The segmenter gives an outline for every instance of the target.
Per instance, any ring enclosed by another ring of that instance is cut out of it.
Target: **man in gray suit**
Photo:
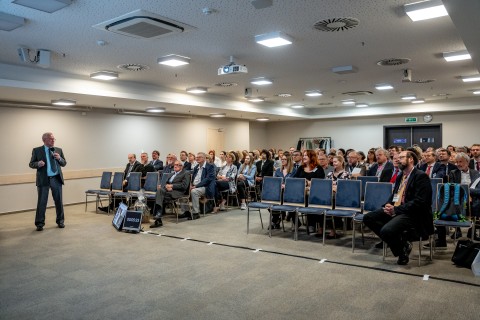
[[[53,133],[47,132],[42,135],[44,145],[33,149],[29,167],[37,170],[36,177],[36,183],[38,195],[35,223],[37,231],[42,231],[45,224],[45,215],[49,191],[51,188],[56,210],[56,222],[59,228],[64,228],[64,212],[62,198],[62,186],[64,182],[63,176],[61,168],[66,165],[66,161],[62,149],[54,146],[55,140]]]
[[[189,188],[190,180],[190,174],[183,170],[183,163],[177,159],[174,163],[174,170],[173,174],[167,182],[163,188],[161,185],[158,186],[156,194],[156,213],[154,217],[156,221],[149,228],[155,228],[163,226],[161,218],[165,210],[165,206],[164,205],[165,201],[169,201],[184,197]]]

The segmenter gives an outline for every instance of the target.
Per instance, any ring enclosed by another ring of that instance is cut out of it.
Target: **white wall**
[[[299,137],[315,137],[319,136],[332,138],[334,147],[351,148],[358,150],[366,151],[372,147],[383,146],[383,125],[407,125],[404,121],[405,116],[393,116],[391,117],[377,117],[330,120],[297,121],[268,123],[266,128],[267,140],[267,145],[273,147],[285,149],[292,145],[296,146]],[[442,124],[443,136],[443,146],[451,144],[455,146],[463,145],[470,146],[474,143],[480,143],[480,112],[471,112],[467,113],[451,113],[433,114],[434,119],[430,124]],[[419,124],[423,124],[422,117],[418,115],[415,116],[419,118]]]
[[[161,152],[161,159],[165,161],[166,153],[173,152],[177,154],[184,149],[190,152],[206,151],[207,128],[224,128],[225,136],[225,149],[249,149],[249,122],[244,120],[197,118],[189,119],[152,117],[90,113],[84,116],[79,112],[9,108],[0,107],[0,135],[5,138],[0,150],[3,161],[0,167],[0,176],[35,173],[28,166],[31,155],[32,148],[42,145],[41,136],[45,131],[52,131],[57,139],[56,146],[63,148],[67,164],[63,171],[125,167],[128,153],[136,153],[138,159],[142,150],[150,154],[152,150],[157,149]],[[34,183],[0,186],[0,213],[36,208],[36,188]],[[98,186],[99,178],[68,180],[64,188],[64,204],[84,201],[84,190]]]
[[[270,148],[270,146],[267,141],[267,128],[266,123],[262,122],[250,122],[250,149],[248,150],[258,149],[260,150],[266,148]]]

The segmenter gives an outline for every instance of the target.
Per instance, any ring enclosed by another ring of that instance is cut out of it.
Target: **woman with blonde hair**
[[[246,201],[247,195],[245,190],[249,187],[255,186],[256,167],[253,162],[252,157],[248,154],[244,157],[244,162],[240,168],[238,172],[237,183],[238,196],[241,203],[240,208],[242,210],[247,210]]]

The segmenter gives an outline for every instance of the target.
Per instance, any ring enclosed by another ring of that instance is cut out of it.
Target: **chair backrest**
[[[162,174],[160,182],[160,184],[163,188],[167,183],[169,179],[170,179],[173,174],[173,172],[171,173],[166,173]]]
[[[102,175],[100,183],[100,189],[105,190],[110,190],[111,186],[111,184],[112,172],[103,172]]]
[[[312,178],[311,181],[309,197],[308,202],[308,207],[322,208],[327,209],[332,209],[333,202],[332,191],[332,187],[333,185],[331,180],[327,179]]]
[[[154,193],[156,192],[159,178],[159,176],[158,172],[147,172],[144,187],[145,192],[150,192]]]
[[[261,203],[281,204],[281,188],[283,179],[280,177],[273,177],[267,176],[263,178],[262,192]]]
[[[283,196],[283,205],[287,205],[299,207],[305,207],[306,183],[306,178],[286,178],[285,181],[285,186]]]
[[[432,188],[432,212],[436,212],[437,211],[438,203],[437,199],[438,189],[438,184],[442,184],[443,182],[441,178],[431,178],[430,180]]]
[[[361,210],[361,180],[337,180],[337,189],[335,197],[335,209],[356,209]]]
[[[440,214],[438,219],[445,220],[457,221],[458,217],[458,214],[465,216],[470,215],[469,204],[469,186],[461,183],[459,191],[457,195],[456,187],[458,184],[444,183],[446,184],[438,184],[437,187],[438,189],[437,194],[438,204],[437,208]],[[447,202],[446,201],[445,192],[448,187]]]
[[[389,199],[392,193],[392,184],[388,182],[367,182],[365,188],[365,198],[363,208],[363,213],[367,213],[381,208]]]
[[[120,192],[123,190],[123,186],[124,174],[123,172],[115,172],[114,174],[111,188],[113,192]]]
[[[141,187],[141,177],[142,173],[140,172],[131,172],[129,178],[128,176],[128,181],[127,190],[137,192],[135,191],[140,191]]]
[[[366,183],[369,182],[379,182],[379,177],[375,176],[358,176],[356,179],[361,181],[362,198],[363,200],[365,195],[366,189]]]
[[[187,169],[186,175],[187,183],[188,187],[184,194],[189,197],[190,195],[191,188],[190,187],[191,179],[193,172],[194,171],[188,170]]]

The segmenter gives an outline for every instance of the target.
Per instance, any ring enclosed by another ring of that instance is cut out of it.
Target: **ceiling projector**
[[[218,75],[234,74],[243,73],[248,73],[248,70],[246,66],[238,65],[234,62],[234,57],[232,56],[230,56],[230,63],[227,65],[223,66],[218,69]]]
[[[227,65],[219,68],[218,71],[218,75],[232,74],[243,73],[248,73],[248,70],[246,66],[245,66],[233,64],[231,65]]]

